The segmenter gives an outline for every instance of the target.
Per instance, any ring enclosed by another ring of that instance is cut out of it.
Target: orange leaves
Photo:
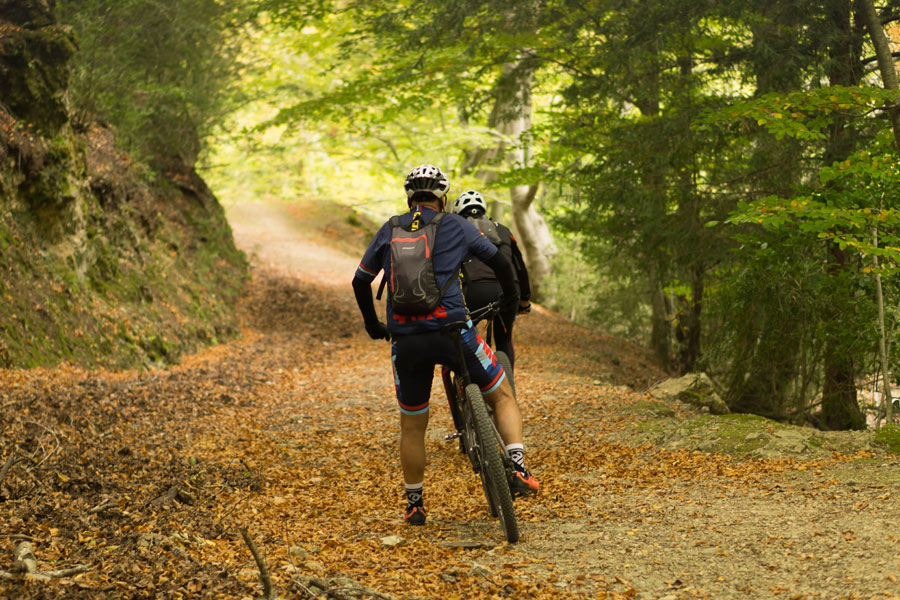
[[[453,429],[439,381],[433,386],[424,494],[430,522],[420,529],[402,525],[403,489],[399,466],[397,416],[387,346],[371,342],[358,328],[349,291],[278,276],[256,277],[242,311],[247,320],[242,340],[186,357],[181,366],[165,371],[112,373],[69,368],[0,372],[0,399],[38,419],[62,440],[61,449],[34,473],[49,492],[41,498],[27,493],[26,473],[12,470],[6,482],[12,519],[0,523],[0,533],[35,536],[37,558],[67,565],[89,560],[96,568],[78,583],[110,595],[224,598],[259,596],[255,564],[237,530],[246,526],[267,561],[276,589],[284,596],[295,578],[349,579],[394,597],[549,600],[583,598],[633,598],[645,591],[654,597],[711,598],[743,588],[796,590],[764,566],[746,575],[737,567],[776,553],[784,565],[812,564],[836,550],[811,545],[831,542],[850,546],[873,542],[854,527],[812,529],[805,512],[807,502],[821,506],[841,490],[838,481],[823,481],[832,465],[871,457],[862,454],[809,463],[782,459],[742,460],[710,453],[633,444],[632,431],[653,418],[646,395],[620,385],[658,377],[639,350],[569,324],[548,312],[536,311],[517,324],[517,386],[524,419],[527,462],[544,487],[539,495],[516,501],[523,542],[505,545],[497,523],[489,517],[479,481],[465,458],[441,437]],[[887,489],[853,500],[849,510],[872,511],[890,497]],[[53,435],[32,426],[33,453],[53,449]],[[767,502],[779,509],[756,531],[746,526]],[[793,523],[776,520],[793,509],[801,516]],[[814,485],[787,484],[800,476],[817,479]],[[403,538],[395,547],[380,542],[391,535]],[[102,511],[90,512],[108,496],[111,501]]]

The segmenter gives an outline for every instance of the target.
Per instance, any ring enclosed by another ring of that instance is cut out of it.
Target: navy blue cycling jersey
[[[490,260],[498,250],[474,225],[458,215],[450,213],[446,215],[440,225],[434,244],[433,264],[437,286],[442,288],[451,277],[457,278],[459,267],[465,257],[471,253],[483,261]],[[387,328],[391,334],[406,334],[438,330],[444,323],[465,320],[467,316],[463,295],[459,283],[449,285],[439,306],[428,315],[399,315],[394,313],[390,300],[390,294],[387,294]],[[354,277],[371,283],[382,269],[390,279],[390,244],[392,230],[389,219],[381,227],[367,249]],[[399,218],[404,227],[411,225],[414,211],[421,210],[422,222],[429,223],[437,212],[429,208],[414,206],[410,211]]]

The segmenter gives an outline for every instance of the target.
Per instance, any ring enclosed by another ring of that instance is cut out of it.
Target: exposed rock
[[[477,563],[473,563],[469,571],[469,575],[480,578],[486,579],[490,579],[493,575],[491,571],[482,565]]]
[[[649,392],[652,397],[662,400],[675,400],[701,408],[706,408],[713,414],[726,414],[730,412],[726,403],[721,399],[711,379],[704,373],[691,373],[679,378],[667,379],[651,388]]]
[[[69,119],[64,99],[69,77],[69,60],[78,49],[71,28],[53,23],[53,3],[40,0],[31,0],[26,2],[11,0],[0,0],[0,90],[0,102],[14,115],[24,120],[37,131],[47,135],[54,135]]]
[[[405,539],[399,536],[395,535],[391,535],[380,538],[381,543],[385,546],[391,547],[400,545],[404,543]]]
[[[189,164],[174,162],[156,174],[137,164],[116,146],[116,132],[80,112],[77,128],[70,123],[68,103],[69,61],[78,50],[71,29],[54,21],[54,0],[0,0],[0,251],[5,269],[0,281],[0,367],[52,365],[64,360],[80,364],[157,367],[176,362],[181,354],[235,335],[239,330],[232,300],[240,293],[246,271],[246,259],[236,248],[221,205]],[[195,500],[184,492],[176,499],[187,504]]]

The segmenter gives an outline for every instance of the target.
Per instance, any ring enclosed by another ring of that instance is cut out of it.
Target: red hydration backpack
[[[422,225],[420,212],[416,212],[408,228],[401,226],[399,215],[390,219],[392,230],[390,245],[390,294],[391,304],[394,312],[401,315],[420,315],[430,313],[439,306],[446,291],[456,278],[451,276],[448,281],[441,289],[438,285],[435,277],[433,259],[434,245],[439,227],[446,213],[438,212],[429,223]],[[381,289],[377,297],[381,298]]]

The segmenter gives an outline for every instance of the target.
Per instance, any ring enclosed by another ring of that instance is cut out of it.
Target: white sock
[[[524,445],[520,443],[505,445],[505,449],[510,458],[516,466],[517,470],[525,471],[524,460],[525,453],[524,450]]]
[[[408,503],[414,506],[423,506],[423,482],[412,484],[405,483],[406,494]]]

